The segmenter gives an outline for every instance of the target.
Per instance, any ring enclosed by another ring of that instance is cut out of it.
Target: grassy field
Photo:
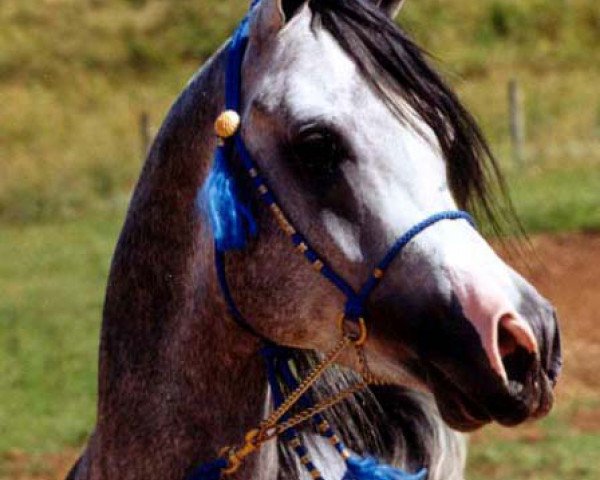
[[[0,181],[0,221],[25,224],[80,216],[101,203],[110,203],[128,194],[140,168],[141,144],[137,119],[147,111],[156,129],[169,106],[194,70],[226,38],[245,8],[246,0],[177,0],[5,0],[0,3],[0,158],[3,166]],[[590,227],[599,225],[597,211],[590,217],[589,211],[600,202],[597,173],[600,165],[600,51],[600,13],[595,0],[500,0],[449,2],[438,0],[409,1],[401,22],[439,60],[439,65],[480,120],[504,166],[523,184],[532,183],[534,188],[522,187],[526,221],[534,228]],[[508,137],[507,82],[516,77],[523,89],[527,134],[525,166],[515,166],[511,160]],[[546,219],[539,220],[533,207],[547,184],[555,188],[557,172],[567,170],[572,183],[582,183],[588,193],[561,186],[562,194],[544,196]],[[581,213],[565,220],[564,197]]]
[[[66,446],[77,446],[86,438],[95,413],[96,370],[100,314],[109,261],[119,224],[107,216],[95,220],[32,226],[3,228],[0,234],[0,336],[0,389],[2,396],[0,407],[0,453],[14,448],[41,452],[59,450]]]
[[[147,111],[156,129],[172,101],[198,66],[225,38],[245,10],[246,0],[1,0],[0,11],[0,478],[10,478],[15,452],[27,455],[32,473],[45,471],[44,456],[79,447],[88,433],[94,418],[97,344],[101,305],[109,259],[132,186],[141,167],[140,114]],[[600,11],[596,0],[414,0],[408,2],[401,22],[439,61],[440,67],[479,119],[507,173],[515,203],[528,231],[600,231],[600,48]],[[541,424],[511,435],[494,429],[473,439],[470,479],[524,480],[600,479],[596,456],[600,448],[598,431],[575,426],[574,412],[599,410],[598,396],[585,394],[560,405],[555,415]],[[511,78],[517,78],[523,91],[527,136],[525,162],[516,165],[510,150],[506,90]]]

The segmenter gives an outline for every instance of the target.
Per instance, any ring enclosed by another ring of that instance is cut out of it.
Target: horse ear
[[[405,0],[379,0],[378,3],[379,7],[392,19],[398,15],[404,4]]]
[[[254,29],[258,30],[264,37],[264,33],[275,32],[284,27],[286,23],[294,16],[308,0],[263,0],[259,5],[258,11],[254,23]]]

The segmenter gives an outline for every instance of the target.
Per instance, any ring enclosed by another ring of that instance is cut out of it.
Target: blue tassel
[[[220,480],[222,475],[223,470],[228,466],[227,459],[220,458],[212,462],[202,465],[195,470],[188,478],[188,480]]]
[[[377,460],[371,457],[363,458],[356,456],[352,456],[347,462],[348,470],[342,480],[425,480],[428,472],[424,469],[416,474],[408,474],[396,468],[389,465],[380,464]]]
[[[231,157],[232,144],[228,142],[226,145],[218,147],[215,153],[213,167],[197,198],[197,205],[208,217],[217,247],[220,251],[240,250],[246,247],[250,236],[257,235],[257,226],[249,206],[244,203],[240,196],[236,180],[227,159]]]

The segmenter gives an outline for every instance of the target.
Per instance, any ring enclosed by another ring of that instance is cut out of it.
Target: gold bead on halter
[[[239,114],[235,111],[231,110],[227,110],[219,115],[214,125],[217,136],[223,139],[229,138],[233,136],[237,131],[240,127],[241,121]]]

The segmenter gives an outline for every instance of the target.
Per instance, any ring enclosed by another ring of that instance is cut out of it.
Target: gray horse
[[[249,46],[243,70],[243,136],[286,211],[313,244],[353,285],[358,285],[398,236],[431,213],[461,207],[493,215],[495,201],[487,194],[502,182],[476,123],[393,20],[402,3],[398,0],[265,0],[253,11]],[[169,114],[144,166],[114,257],[106,297],[100,353],[98,421],[87,448],[69,476],[73,479],[183,479],[197,464],[214,459],[224,445],[236,445],[272,408],[257,339],[231,321],[216,279],[212,233],[193,202],[209,171],[216,141],[211,125],[223,108],[226,53],[222,49],[194,77]],[[416,238],[395,263],[369,303],[369,339],[364,350],[374,373],[393,380],[394,386],[374,388],[328,413],[350,447],[359,453],[372,453],[409,470],[427,466],[430,480],[458,480],[464,477],[465,444],[461,434],[494,421],[510,427],[549,413],[561,362],[558,326],[551,305],[494,253],[487,243],[466,221],[440,222]],[[297,349],[299,368],[308,370],[315,352],[326,352],[340,339],[336,320],[345,300],[328,282],[312,271],[291,249],[268,212],[256,204],[260,235],[245,251],[227,255],[227,271],[236,302],[257,331],[276,342]],[[242,479],[306,478],[294,459],[271,442],[234,477]],[[307,442],[322,471],[331,479],[340,479],[342,466],[327,445],[306,431]],[[350,354],[319,386],[324,397],[351,382],[358,367]]]

